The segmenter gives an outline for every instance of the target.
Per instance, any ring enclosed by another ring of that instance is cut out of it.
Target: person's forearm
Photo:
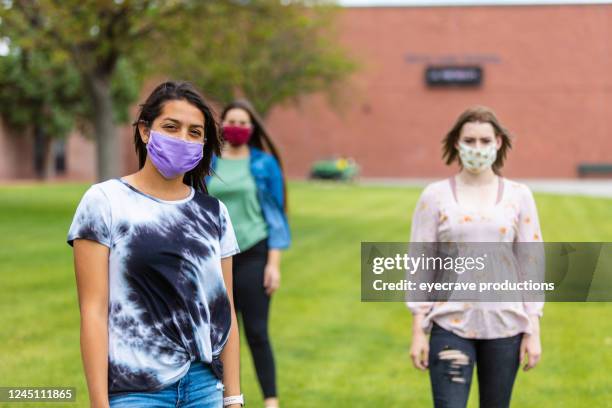
[[[422,327],[422,323],[425,317],[425,314],[419,313],[415,314],[413,314],[413,319],[412,330],[413,336],[418,335],[424,335],[425,333]]]
[[[234,309],[232,308],[231,315],[232,313],[231,321],[232,320],[229,338],[221,354],[221,360],[223,364],[223,381],[225,388],[224,393],[224,397],[240,395],[240,376],[239,372],[240,364],[240,358],[239,354],[240,348],[238,326]]]
[[[270,264],[280,267],[281,257],[281,250],[277,249],[269,249],[268,254],[268,258],[267,263]]]
[[[538,335],[539,337],[540,331],[540,318],[537,314],[533,314],[529,316],[529,317],[531,324],[531,335]]]
[[[98,313],[89,313],[85,312],[81,314],[81,336],[80,340],[83,363],[89,392],[90,404],[91,408],[106,408],[109,406],[108,393],[108,317],[105,313],[103,316]]]

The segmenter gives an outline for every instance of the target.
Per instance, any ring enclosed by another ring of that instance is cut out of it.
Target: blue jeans
[[[477,364],[477,373],[479,385],[479,407],[484,408],[509,408],[512,390],[519,365],[519,356],[522,333],[512,337],[491,339],[466,339],[446,330],[434,323],[430,336],[429,370],[435,408],[462,408],[466,407],[471,386],[474,364]]]
[[[192,362],[188,371],[180,380],[160,390],[151,392],[133,392],[110,396],[110,408],[130,408],[134,407],[161,408],[218,408],[223,406],[223,384],[214,374],[209,365],[202,362]]]

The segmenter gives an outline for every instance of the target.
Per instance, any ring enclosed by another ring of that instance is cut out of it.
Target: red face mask
[[[241,127],[235,126],[223,126],[223,135],[225,139],[233,146],[239,146],[248,143],[252,134],[252,128]]]

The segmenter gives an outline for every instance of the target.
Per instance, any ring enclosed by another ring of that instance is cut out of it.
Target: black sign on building
[[[477,66],[428,66],[425,71],[425,80],[427,85],[431,87],[476,87],[481,86],[483,78],[483,71],[481,67]]]

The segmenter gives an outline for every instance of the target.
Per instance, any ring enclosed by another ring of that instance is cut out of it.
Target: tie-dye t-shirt
[[[186,373],[192,360],[211,363],[219,377],[221,370],[219,356],[228,338],[231,324],[231,312],[221,267],[221,259],[240,252],[226,207],[217,199],[193,189],[186,199],[171,201],[162,200],[139,191],[122,179],[113,179],[91,186],[84,195],[76,211],[67,239],[70,246],[76,238],[93,240],[109,247],[108,387],[110,395],[128,392],[158,390],[176,381]]]

